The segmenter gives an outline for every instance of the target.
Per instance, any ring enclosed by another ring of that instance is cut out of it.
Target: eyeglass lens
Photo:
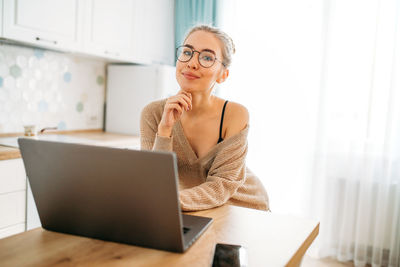
[[[216,59],[215,55],[212,53],[208,51],[203,51],[199,53],[199,56],[198,60],[201,66],[206,67],[211,67],[214,63]],[[195,51],[189,47],[182,46],[177,49],[177,53],[176,55],[178,60],[182,62],[187,62],[192,58]]]

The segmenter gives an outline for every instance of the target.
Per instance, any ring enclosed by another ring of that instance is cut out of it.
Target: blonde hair
[[[231,64],[232,60],[232,56],[235,52],[235,46],[232,39],[229,35],[218,28],[212,26],[201,24],[202,25],[197,25],[190,29],[186,35],[185,39],[184,37],[184,43],[191,33],[198,31],[203,31],[208,32],[213,34],[222,42],[223,46],[222,53],[223,58],[222,62],[227,69]]]

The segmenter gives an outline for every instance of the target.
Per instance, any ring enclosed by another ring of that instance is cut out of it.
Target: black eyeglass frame
[[[200,54],[206,51],[199,51],[195,50],[191,47],[186,45],[181,45],[176,48],[176,57],[178,61],[183,62],[189,62],[193,57],[195,52],[199,53],[198,62],[201,66],[205,68],[209,68],[213,66],[215,63],[215,61],[217,61],[221,63],[224,67],[226,67],[225,63],[224,63],[221,61],[215,56],[214,61],[211,65],[207,67],[203,66],[200,62]],[[191,49],[192,52],[190,57],[189,59],[184,61],[179,59],[178,50],[183,47]],[[209,52],[211,51],[207,51],[205,52]],[[215,55],[212,51],[211,53],[213,53]]]

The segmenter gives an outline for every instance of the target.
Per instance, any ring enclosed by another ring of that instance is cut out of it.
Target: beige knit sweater
[[[150,150],[172,151],[176,153],[178,163],[179,183],[179,195],[182,210],[187,211],[203,210],[220,206],[226,203],[251,208],[263,210],[269,210],[267,193],[259,180],[245,165],[245,159],[248,147],[247,142],[248,126],[236,135],[224,140],[213,147],[205,156],[198,158],[192,149],[189,142],[186,138],[180,120],[175,124],[173,128],[171,137],[162,137],[157,135],[158,125],[161,119],[166,99],[151,102],[142,110],[141,119],[141,131],[140,135],[141,149]]]

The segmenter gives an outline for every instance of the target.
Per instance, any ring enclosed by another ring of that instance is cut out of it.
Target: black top
[[[218,143],[222,142],[224,139],[222,137],[222,131],[223,121],[225,109],[226,105],[228,101],[229,100],[226,100],[223,107],[221,118],[220,125],[219,136]]]

